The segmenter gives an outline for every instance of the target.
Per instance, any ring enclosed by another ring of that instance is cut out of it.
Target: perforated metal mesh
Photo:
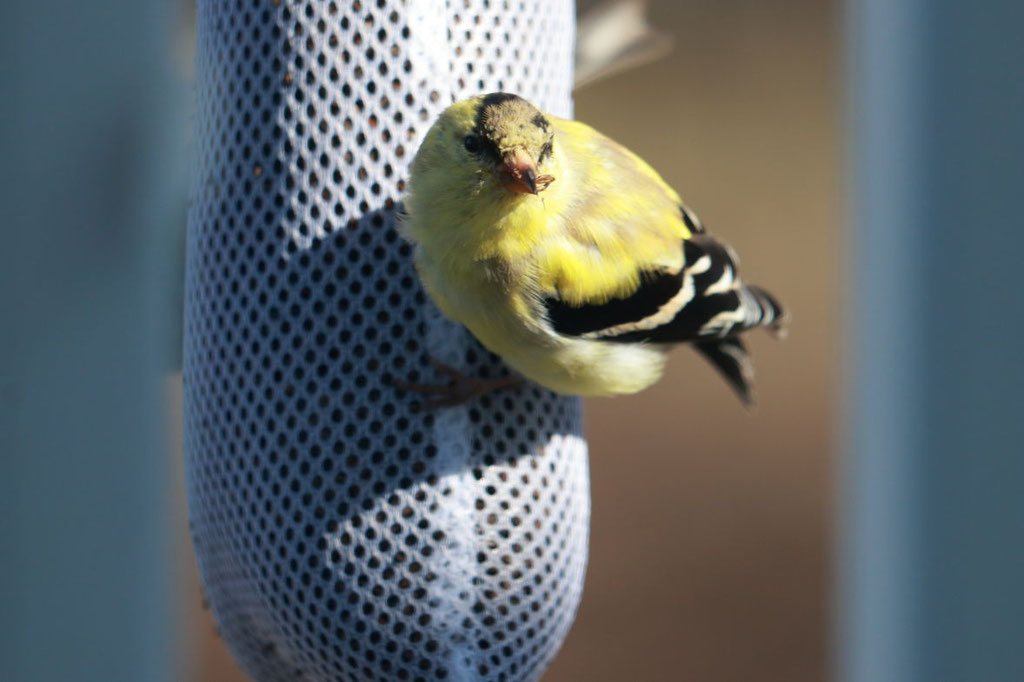
[[[193,536],[206,593],[223,635],[247,673],[257,680],[530,680],[538,678],[569,628],[582,586],[589,510],[585,445],[579,437],[579,403],[531,385],[498,393],[462,407],[423,413],[385,382],[390,377],[431,382],[426,353],[482,376],[503,371],[499,362],[427,304],[394,224],[409,162],[432,119],[452,100],[493,89],[517,92],[556,114],[570,114],[572,7],[567,0],[504,2],[373,1],[210,0],[199,3],[197,150],[187,261],[185,377],[187,478]]]

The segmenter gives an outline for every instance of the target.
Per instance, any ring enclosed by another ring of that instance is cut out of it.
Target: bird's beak
[[[516,193],[531,194],[537,195],[538,187],[536,172],[536,163],[529,153],[521,149],[517,149],[504,154],[502,163],[497,166],[498,179],[505,188]]]

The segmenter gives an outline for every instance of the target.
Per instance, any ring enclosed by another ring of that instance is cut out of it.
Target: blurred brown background
[[[675,38],[674,51],[663,60],[587,86],[576,93],[576,115],[645,157],[699,214],[708,228],[738,249],[745,279],[771,289],[794,314],[789,337],[780,344],[764,334],[751,335],[761,403],[755,415],[749,415],[707,365],[686,349],[675,351],[666,380],[637,397],[590,401],[586,406],[593,498],[591,549],[585,593],[576,624],[543,681],[818,681],[827,679],[830,614],[830,560],[837,360],[838,112],[838,6],[834,0],[656,0],[650,3],[654,24]],[[181,528],[183,651],[182,678],[204,682],[244,681],[202,608],[186,529]]]

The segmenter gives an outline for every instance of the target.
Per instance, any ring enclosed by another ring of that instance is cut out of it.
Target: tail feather
[[[760,310],[760,319],[750,327],[763,326],[777,338],[784,338],[787,332],[786,328],[789,320],[788,313],[774,296],[767,291],[757,286],[747,285],[746,289],[754,298]]]
[[[696,342],[694,346],[719,372],[738,396],[746,408],[753,409],[756,403],[753,384],[754,374],[752,361],[739,336],[733,336],[721,340]]]

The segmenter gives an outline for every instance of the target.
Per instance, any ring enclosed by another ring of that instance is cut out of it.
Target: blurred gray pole
[[[849,242],[848,455],[843,476],[839,669],[844,682],[1007,682],[1024,680],[1024,276],[1024,45],[1024,4],[1017,0],[855,0],[849,5],[850,85],[847,104],[853,185]]]
[[[168,36],[171,28],[166,3],[100,0],[87,2],[5,4],[0,32],[3,105],[0,117],[3,157],[0,185],[0,320],[0,680],[7,682],[158,682],[171,679],[172,624],[169,603],[168,452],[163,432],[161,367],[171,356],[169,270],[175,253],[174,230],[182,230],[182,87],[170,76]]]

